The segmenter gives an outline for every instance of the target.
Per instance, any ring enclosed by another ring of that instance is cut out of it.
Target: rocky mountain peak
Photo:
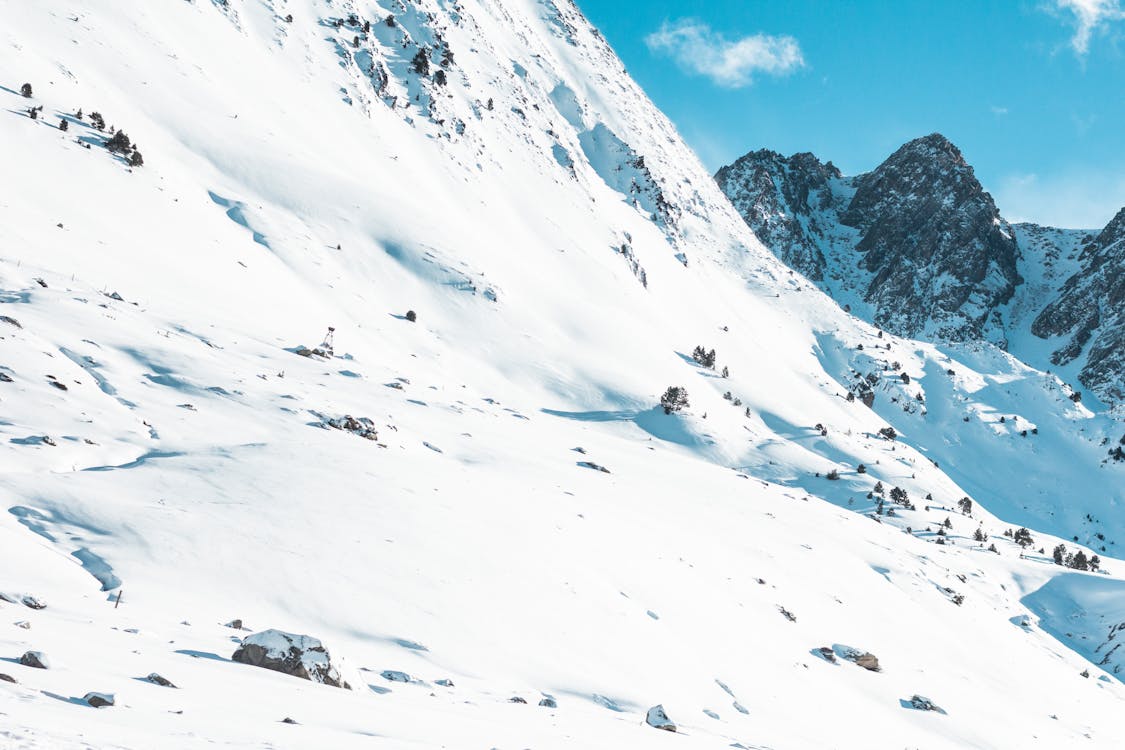
[[[1009,226],[1001,217],[991,195],[985,191],[959,149],[945,137],[936,133],[908,142],[872,172],[855,179],[856,192],[840,221],[861,231],[862,238],[855,249],[863,255],[861,263],[873,275],[864,297],[875,306],[875,322],[898,334],[916,336],[926,334],[950,340],[987,339],[1002,345],[1006,342],[1001,323],[991,312],[1011,299],[1020,278],[1015,266],[1019,249]]]
[[[767,246],[785,248],[780,254],[781,259],[813,280],[822,280],[826,263],[821,249],[815,217],[817,212],[832,208],[834,200],[830,182],[844,177],[832,162],[823,163],[811,152],[802,152],[786,157],[776,151],[762,149],[748,153],[734,163],[719,170],[715,178],[737,209]]]
[[[1109,402],[1125,401],[1125,379],[1121,376],[1125,369],[1125,208],[1123,208],[1093,240],[1084,246],[1081,252],[1082,267],[1063,284],[1057,298],[1045,307],[1032,324],[1031,330],[1036,336],[1046,339],[1059,338],[1060,344],[1051,355],[1052,364],[1064,366],[1076,361],[1081,364],[1080,380]]]

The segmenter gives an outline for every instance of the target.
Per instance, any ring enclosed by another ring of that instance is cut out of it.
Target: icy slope
[[[1122,686],[1090,665],[1029,596],[1075,579],[1116,584],[1121,468],[1100,443],[1120,426],[1073,403],[1060,383],[990,349],[951,351],[884,336],[849,317],[760,246],[690,152],[572,5],[525,1],[441,3],[123,3],[110,8],[57,1],[1,5],[0,70],[7,71],[0,130],[18,180],[0,181],[0,315],[0,435],[0,594],[0,670],[19,684],[0,683],[0,737],[26,747],[367,747],[375,736],[388,747],[873,747],[1011,747],[1013,743],[1120,745]],[[222,626],[237,617],[255,631],[277,628],[322,639],[356,690],[346,691],[230,662],[243,632]],[[1110,574],[1067,573],[1050,562],[1053,534],[1091,546]],[[139,143],[145,165],[131,171],[90,124],[94,110]],[[882,672],[820,657],[821,646],[874,651]],[[877,513],[876,482],[907,491],[911,506]],[[686,386],[692,406],[668,416],[656,404],[667,385]],[[642,724],[652,705],[662,704],[682,731],[675,737]],[[116,694],[117,706],[96,710],[79,703],[89,690]],[[1033,528],[1026,560],[1004,530],[1022,524]],[[690,361],[695,345],[718,349],[715,371]],[[14,663],[29,649],[49,654],[46,672]],[[335,350],[306,358],[329,326],[335,326]],[[946,714],[911,709],[914,693],[930,697]],[[155,671],[178,685],[173,691],[142,679]],[[954,509],[966,494],[977,500],[970,519]],[[24,594],[46,600],[43,611],[18,603]]]

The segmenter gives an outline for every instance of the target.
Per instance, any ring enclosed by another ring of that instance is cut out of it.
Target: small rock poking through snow
[[[39,651],[29,651],[20,656],[19,663],[25,666],[41,669],[50,669],[50,664],[46,655]]]
[[[936,705],[926,697],[915,694],[911,698],[909,702],[912,707],[919,710],[928,711],[932,711],[942,713],[946,712]]]
[[[270,629],[246,637],[232,656],[232,661],[277,671],[304,679],[336,687],[351,688],[341,677],[338,669],[332,662],[328,651],[319,640],[310,636],[288,633],[274,629]]]
[[[647,711],[646,722],[649,726],[659,729],[671,732],[676,732],[677,728],[673,721],[669,718],[662,705],[658,704]]]
[[[407,673],[396,670],[384,670],[381,674],[382,677],[387,680],[393,682],[398,682],[407,683],[411,682],[411,678]]]
[[[163,687],[176,688],[177,686],[170,681],[159,674],[154,672],[149,674],[145,679],[149,682]]]
[[[83,701],[95,708],[109,707],[115,705],[115,696],[111,694],[95,692],[89,692],[84,696]]]

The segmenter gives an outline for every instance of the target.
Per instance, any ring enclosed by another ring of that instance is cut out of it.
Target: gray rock
[[[412,678],[407,673],[396,670],[384,670],[381,674],[382,677],[388,681],[395,682],[410,683]]]
[[[233,661],[279,672],[304,679],[336,687],[351,688],[341,677],[338,669],[332,662],[329,652],[317,638],[270,629],[246,637],[231,657]]]
[[[89,692],[84,696],[83,701],[96,708],[115,706],[115,696],[111,694],[95,692]]]
[[[546,696],[540,700],[538,704],[540,707],[557,708],[557,701],[551,696]]]
[[[672,732],[676,732],[677,728],[673,721],[669,718],[662,705],[658,704],[648,710],[646,717],[646,723],[650,726],[659,729]]]
[[[915,694],[910,698],[909,702],[912,707],[919,710],[928,711],[932,711],[944,713],[942,709],[936,705],[926,697]]]
[[[32,595],[26,595],[21,598],[21,602],[28,607],[35,610],[44,610],[47,606],[46,602]]]
[[[864,653],[859,655],[854,659],[854,663],[858,666],[862,667],[870,671],[882,671],[877,657],[870,653]]]
[[[19,663],[28,667],[42,669],[50,669],[50,663],[46,655],[39,651],[28,651],[19,658]]]
[[[145,679],[149,682],[163,687],[176,688],[177,686],[170,681],[159,674],[154,672],[149,674]]]
[[[11,683],[16,684],[17,680],[9,675],[0,672],[0,681],[8,682]]]

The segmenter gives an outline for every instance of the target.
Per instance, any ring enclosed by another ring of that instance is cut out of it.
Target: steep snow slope
[[[0,130],[18,180],[0,181],[0,373],[0,504],[0,660],[18,684],[0,683],[0,736],[18,747],[365,747],[377,740],[390,747],[1001,747],[1039,743],[1118,747],[1125,738],[1121,686],[1067,642],[1065,623],[1090,586],[1117,586],[1121,464],[1103,459],[1120,426],[1071,402],[1063,384],[990,348],[943,349],[883,335],[850,317],[761,247],[694,157],[573,5],[527,0],[397,3],[257,2],[89,5],[52,0],[1,5],[0,68],[5,74]],[[356,690],[344,691],[230,662],[242,633],[220,625],[234,619],[322,638]],[[1066,573],[1049,561],[1056,535],[1089,545],[1110,573]],[[94,110],[139,142],[145,166],[130,170],[89,123]],[[876,652],[882,673],[821,658],[820,646]],[[681,728],[676,738],[643,725],[645,709],[660,702]],[[655,404],[669,384],[688,388],[691,408],[668,416]],[[875,482],[907,491],[911,508],[879,503]],[[374,441],[333,427],[346,415],[370,420]],[[90,690],[116,693],[117,706],[94,711],[79,700]],[[1036,540],[1023,556],[1004,529],[1028,524]],[[694,345],[718,349],[715,372],[690,361]],[[297,350],[315,345],[332,325],[335,350],[306,358]],[[47,672],[14,663],[28,649],[49,654]],[[913,694],[928,695],[946,714],[911,709]],[[176,682],[177,691],[145,682],[150,671]],[[954,510],[966,494],[977,500],[970,518]],[[42,611],[19,604],[22,594],[45,599]],[[978,526],[998,553],[971,540]]]

